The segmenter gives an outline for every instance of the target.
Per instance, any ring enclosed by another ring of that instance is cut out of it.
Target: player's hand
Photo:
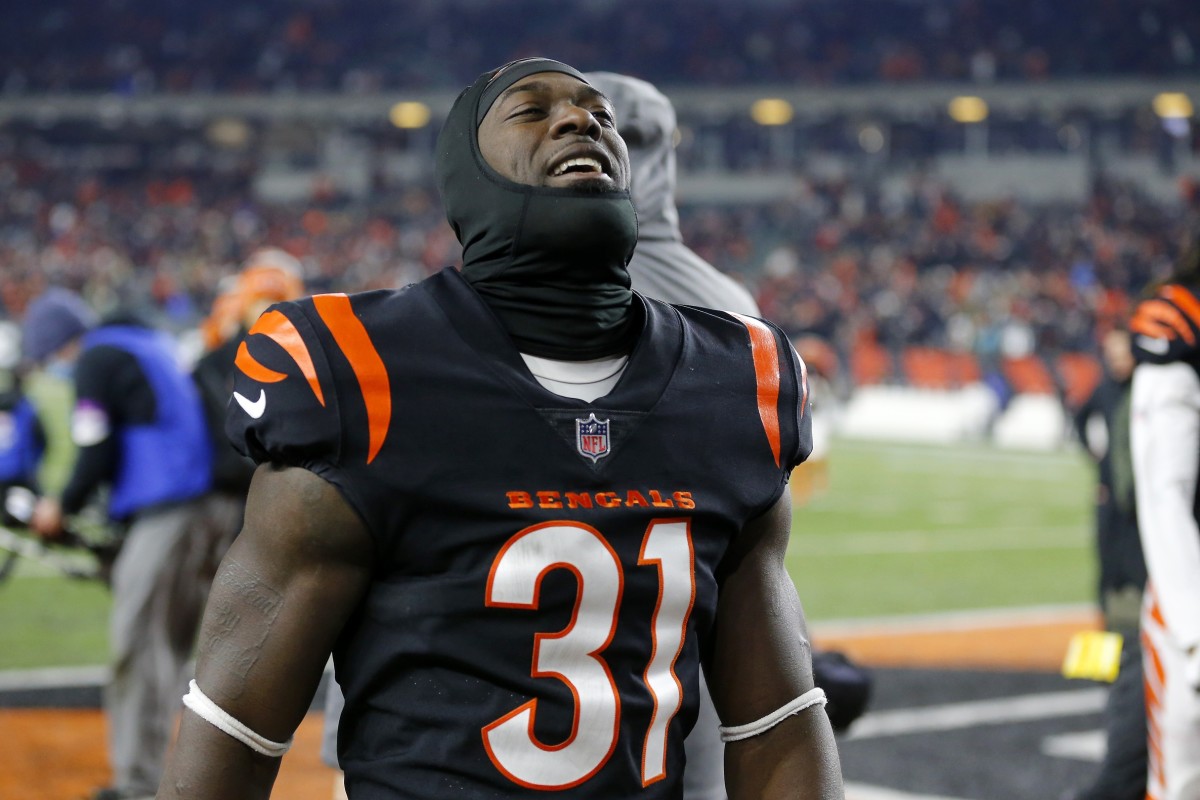
[[[43,497],[38,500],[34,508],[30,523],[30,528],[44,539],[51,541],[59,540],[64,536],[63,515],[60,503],[53,498]]]

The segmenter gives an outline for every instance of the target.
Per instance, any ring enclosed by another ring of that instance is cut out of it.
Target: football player
[[[682,740],[694,722],[702,664],[722,718],[731,798],[839,798],[843,796],[835,743],[812,672],[799,602],[782,562],[792,524],[786,476],[811,448],[805,368],[781,331],[752,317],[665,305],[633,294],[626,267],[638,236],[626,153],[610,103],[572,67],[545,59],[525,59],[484,75],[458,96],[438,140],[436,167],[448,218],[463,246],[463,264],[404,290],[321,296],[268,309],[240,347],[228,433],[258,462],[245,525],[216,578],[180,738],[159,797],[267,797],[289,737],[307,709],[331,649],[346,702],[338,737],[350,798],[495,798],[543,792],[578,798],[678,797],[683,764]]]
[[[1195,800],[1200,797],[1200,529],[1197,518],[1197,477],[1200,459],[1200,247],[1193,247],[1180,270],[1137,307],[1131,326],[1136,362],[1133,375],[1130,441],[1133,458],[1138,523],[1148,574],[1141,625],[1142,630],[1149,754],[1148,797],[1158,800]]]

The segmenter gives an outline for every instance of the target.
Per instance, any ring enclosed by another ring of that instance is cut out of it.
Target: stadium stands
[[[853,16],[839,0],[794,4],[755,0],[732,4],[710,0],[592,0],[568,16],[543,13],[549,1],[368,0],[353,9],[318,0],[222,0],[200,5],[174,0],[56,0],[14,8],[0,40],[0,317],[16,315],[47,280],[78,287],[101,309],[131,298],[185,331],[208,310],[220,280],[257,246],[282,246],[303,259],[312,290],[351,290],[408,283],[457,260],[457,244],[441,216],[427,165],[440,102],[486,67],[528,53],[564,54],[581,67],[630,71],[668,88],[680,110],[681,223],[688,244],[752,288],[766,314],[794,337],[817,337],[837,356],[836,390],[844,397],[857,387],[968,395],[986,386],[996,408],[970,405],[960,429],[975,437],[1001,414],[1019,413],[1028,395],[1073,405],[1097,379],[1096,344],[1148,282],[1165,272],[1200,212],[1200,166],[1196,133],[1185,118],[1170,124],[1149,108],[1155,90],[1195,84],[1200,75],[1200,5],[1182,3],[1003,0],[857,0]],[[746,113],[749,100],[768,89],[804,98],[790,122],[777,128],[753,123]],[[954,120],[943,103],[951,90],[996,97],[986,128]],[[430,100],[433,116],[419,129],[396,128],[385,110],[410,90]],[[1076,89],[1079,81],[1106,81],[1103,92]]]
[[[936,80],[989,82],[1108,75],[1171,76],[1195,71],[1200,9],[1194,3],[1006,0],[902,2],[895,0],[813,0],[797,15],[795,4],[758,0],[730,3],[717,0],[603,0],[575,5],[572,14],[550,14],[548,0],[508,0],[502,4],[465,0],[363,1],[348,7],[336,3],[286,0],[217,1],[198,4],[175,0],[60,0],[13,6],[0,30],[0,90],[10,93],[102,91],[129,94],[149,92],[368,91],[384,87],[461,86],[487,68],[524,53],[559,55],[586,69],[621,67],[656,83],[720,85],[801,81],[815,85],[879,82],[897,84]]]

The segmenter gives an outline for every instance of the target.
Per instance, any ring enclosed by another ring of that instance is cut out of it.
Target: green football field
[[[829,490],[797,510],[787,562],[811,621],[959,610],[1088,602],[1092,597],[1095,567],[1090,529],[1093,470],[1080,452],[1033,454],[1005,452],[981,446],[945,448],[837,442],[831,456]],[[107,594],[98,584],[67,580],[23,561],[11,579],[0,584],[0,669],[95,664],[105,661]]]
[[[810,620],[1088,602],[1093,599],[1096,567],[1093,545],[1091,500],[1094,495],[1094,468],[1084,455],[1074,448],[1060,453],[1018,453],[980,446],[926,447],[839,442],[830,459],[830,490],[796,511],[787,562]]]

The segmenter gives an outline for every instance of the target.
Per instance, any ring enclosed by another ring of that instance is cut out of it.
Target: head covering
[[[502,177],[483,159],[478,142],[478,125],[500,94],[519,80],[540,72],[559,72],[584,80],[577,70],[561,62],[538,58],[517,61],[481,76],[459,95],[450,111],[437,143],[436,172],[447,217],[463,248],[463,274],[504,325],[522,352],[548,358],[583,360],[627,352],[636,336],[627,264],[637,240],[637,218],[628,192],[522,185]]]
[[[97,315],[80,296],[66,289],[55,287],[49,289],[29,304],[22,325],[22,351],[26,358],[37,363],[44,361],[68,343],[95,327],[98,321]]]
[[[585,76],[589,83],[608,97],[614,109],[619,131],[629,150],[631,166],[631,194],[638,216],[640,240],[672,239],[682,241],[675,198],[676,176],[676,162],[674,139],[677,127],[676,115],[670,100],[651,83],[631,76],[609,72],[588,72]]]

